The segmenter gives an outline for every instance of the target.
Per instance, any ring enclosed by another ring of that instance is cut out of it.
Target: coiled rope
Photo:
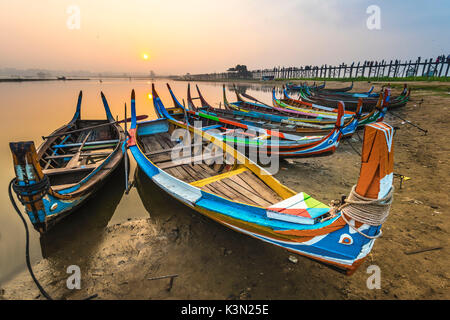
[[[38,182],[30,185],[20,186],[17,177],[11,181],[13,190],[17,195],[19,200],[23,205],[32,204],[41,200],[45,196],[47,192],[50,187],[50,183],[48,178],[45,174],[42,179]],[[29,201],[24,201],[23,196],[34,197],[36,198]]]
[[[378,234],[374,236],[370,236],[363,233],[349,223],[345,216],[346,216],[356,221],[373,226],[379,226],[384,223],[389,215],[390,209],[393,199],[394,187],[392,186],[388,194],[384,197],[380,199],[373,199],[364,197],[355,192],[356,185],[354,185],[347,199],[345,199],[345,203],[340,206],[336,211],[341,211],[341,215],[345,222],[354,230],[363,236],[370,239],[376,239],[382,235],[381,228]]]

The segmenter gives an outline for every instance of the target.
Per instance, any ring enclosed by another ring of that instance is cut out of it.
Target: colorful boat
[[[199,94],[199,98],[202,104],[200,108],[196,108],[190,98],[190,87],[188,84],[188,104],[189,110],[199,110],[212,115],[234,120],[243,124],[253,126],[260,127],[269,130],[278,130],[281,132],[298,135],[328,135],[335,125],[321,125],[310,123],[301,123],[296,121],[292,121],[276,115],[261,113],[254,111],[239,111],[226,107],[229,103],[226,96],[225,88],[223,88],[224,102],[225,109],[215,108],[206,102],[197,85],[197,90]],[[361,114],[360,109],[351,119],[351,121],[344,122],[342,130],[343,137],[350,137],[355,131],[358,125],[358,118]],[[169,86],[168,86],[175,105],[181,110],[184,107],[178,102]]]
[[[47,137],[43,137],[45,141],[36,150],[33,142],[10,142],[16,177],[13,184],[13,188],[22,204],[26,205],[25,210],[33,226],[41,233],[45,233],[59,221],[71,213],[88,199],[100,188],[110,175],[120,164],[124,155],[124,149],[125,134],[117,121],[113,118],[105,96],[101,93],[103,103],[106,114],[106,120],[81,120],[81,112],[82,92],[80,92],[75,113],[71,121],[55,131]]]
[[[362,127],[370,123],[383,121],[385,115],[388,109],[391,91],[390,88],[385,88],[383,93],[379,95],[377,103],[372,110],[372,111],[363,115],[358,115],[358,127]],[[337,109],[321,106],[307,102],[302,101],[294,99],[290,96],[286,90],[284,90],[284,94],[285,98],[283,100],[279,100],[274,97],[274,103],[282,103],[287,106],[291,106],[294,108],[300,106],[304,108],[311,108],[314,110],[317,108],[328,110],[337,111]],[[362,99],[359,99],[359,104],[358,105],[360,109],[363,103]]]
[[[343,118],[343,105],[340,105],[340,110],[335,127],[327,136],[299,136],[272,129],[270,130],[255,126],[247,125],[230,119],[219,117],[206,111],[201,110],[197,111],[187,110],[180,104],[168,85],[167,85],[174,101],[176,108],[166,108],[162,102],[155,88],[154,84],[152,84],[152,92],[154,107],[160,118],[166,118],[178,122],[183,125],[195,123],[196,128],[207,132],[215,138],[231,145],[249,156],[256,153],[271,156],[276,155],[280,157],[304,157],[329,155],[334,153],[342,136]],[[190,93],[188,95],[188,105],[195,109]],[[176,111],[182,109],[184,111]]]
[[[347,109],[352,110],[356,110],[357,105],[360,98],[354,98],[350,97],[345,99],[338,97],[335,98],[331,97],[316,95],[313,94],[307,89],[300,91],[301,100],[308,102],[317,104],[329,107],[336,108],[339,101],[343,101],[345,104]],[[395,108],[403,106],[408,102],[411,90],[405,84],[404,88],[400,95],[394,97],[390,97],[389,109]],[[363,98],[363,112],[370,112],[377,103],[378,99],[373,97],[368,98]]]
[[[262,113],[254,111],[241,112],[237,113],[236,111],[232,112],[240,117],[260,119],[256,122],[262,124],[266,121],[272,122],[271,124],[278,122],[282,124],[282,129],[280,131],[303,133],[304,134],[327,134],[334,128],[334,124],[312,123],[294,120],[297,118],[285,118],[268,113]],[[344,119],[344,124],[342,131],[344,137],[350,137],[355,132],[358,125],[358,118],[362,110],[358,110],[350,119]],[[224,106],[229,110],[233,108],[232,105],[237,106],[237,103],[229,103],[226,96],[225,86],[223,86],[223,92]],[[242,122],[247,123],[248,120],[241,119]],[[342,104],[344,109],[344,115],[345,113],[345,104]],[[220,111],[216,109],[215,112],[226,112],[224,111]]]
[[[393,169],[393,129],[385,123],[370,124],[365,128],[360,177],[356,186],[351,193],[351,198],[358,196],[368,199],[367,206],[382,205],[384,209],[383,219],[378,217],[375,224],[368,221],[360,209],[350,202],[344,207],[332,208],[303,192],[297,193],[283,185],[264,169],[227,144],[204,131],[185,125],[180,122],[165,118],[137,123],[136,116],[135,95],[133,90],[131,97],[132,122],[128,147],[141,170],[163,191],[190,208],[234,230],[310,258],[339,268],[350,274],[354,272],[372,250],[375,240],[379,235],[391,202]],[[354,218],[356,213],[361,213],[359,218]],[[180,128],[184,139],[180,139],[180,132]]]
[[[329,88],[323,87],[325,88],[319,88],[318,91],[323,92],[347,92],[352,90],[354,85],[354,82],[352,81],[350,86],[339,88]]]
[[[322,96],[339,97],[345,98],[346,97],[359,98],[363,98],[378,97],[379,93],[373,93],[374,87],[372,85],[369,91],[363,92],[345,92],[335,91],[321,90],[317,91],[317,94]]]
[[[284,99],[279,99],[276,97],[275,86],[272,91],[272,101],[273,105],[277,107],[286,109],[297,110],[305,112],[314,112],[320,114],[337,114],[337,109],[314,104],[291,98],[284,87],[283,89]],[[356,114],[355,112],[349,111],[345,111],[346,115],[350,117]]]
[[[337,111],[333,112],[333,111],[322,110],[318,108],[314,110],[310,108],[291,108],[288,106],[280,104],[274,104],[271,106],[261,102],[255,98],[247,94],[243,93],[242,95],[234,88],[238,102],[249,103],[257,105],[256,110],[261,104],[267,109],[271,110],[273,114],[279,113],[288,115],[297,121],[318,123],[323,124],[329,123],[337,117]],[[354,116],[356,112],[348,112],[347,110],[343,117],[347,120]],[[245,101],[242,96],[244,96],[248,99],[254,102]],[[306,121],[301,118],[307,114],[307,121]],[[312,117],[317,119],[316,121],[312,121],[308,120]],[[273,88],[273,92],[276,90]]]
[[[256,115],[265,115],[274,119],[283,119],[292,122],[298,122],[310,124],[325,125],[335,124],[336,114],[311,112],[309,109],[307,112],[295,110],[253,102],[246,101],[242,99],[238,92],[235,90],[237,98],[236,102],[229,103],[224,101],[225,107],[231,110],[236,110],[244,112],[252,112]],[[345,122],[350,121],[351,115],[345,114]],[[225,92],[225,85],[223,89]]]
[[[317,90],[321,90],[325,88],[326,84],[325,80],[322,85],[317,85],[316,86],[315,81],[312,86],[308,86],[306,82],[298,85],[295,85],[291,83],[286,83],[286,87],[291,91],[297,91],[306,88],[313,91]],[[353,87],[353,84],[352,85]]]

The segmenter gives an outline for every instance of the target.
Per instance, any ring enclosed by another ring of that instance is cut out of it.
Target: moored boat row
[[[44,234],[59,221],[74,211],[97,191],[130,152],[139,167],[160,189],[188,207],[231,229],[337,268],[352,274],[369,254],[387,216],[392,201],[393,155],[393,128],[382,121],[392,101],[390,88],[383,88],[376,96],[360,97],[331,92],[320,95],[336,98],[357,99],[354,112],[346,110],[347,102],[338,100],[334,107],[292,98],[285,89],[282,98],[276,98],[275,89],[272,93],[272,105],[265,104],[247,94],[235,90],[237,102],[229,102],[223,86],[223,108],[216,108],[209,104],[196,85],[198,97],[192,98],[189,84],[187,92],[187,105],[181,104],[169,85],[173,106],[166,106],[152,83],[152,106],[139,106],[145,114],[154,109],[158,119],[141,121],[147,116],[137,116],[135,91],[131,92],[131,118],[120,121],[114,120],[105,96],[101,93],[107,120],[84,120],[80,119],[82,95],[80,91],[75,114],[70,122],[43,139],[43,144],[36,150],[33,142],[10,143],[16,176],[11,184],[35,229]],[[360,177],[350,192],[349,200],[338,206],[329,206],[304,192],[296,192],[281,183],[259,164],[264,159],[271,161],[283,157],[305,157],[331,155],[335,152],[342,138],[351,136],[359,128],[364,128]],[[318,94],[324,90],[324,84],[305,89]],[[363,112],[363,105],[368,101],[376,100],[368,112]],[[375,216],[367,216],[364,207],[368,207]],[[193,99],[199,99],[200,105],[196,106]],[[131,121],[131,127],[127,131],[127,121]],[[125,122],[125,131],[119,124]]]

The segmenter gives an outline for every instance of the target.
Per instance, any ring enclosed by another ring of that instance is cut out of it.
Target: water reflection
[[[234,87],[235,85],[240,92],[244,92],[244,94],[247,90],[258,91],[258,92],[271,93],[274,86],[277,90],[281,90],[281,85],[285,83],[280,83],[280,85],[267,84],[262,82],[260,83],[244,83],[236,81],[236,83],[232,82],[221,83],[219,82],[190,82],[192,88],[192,84],[196,84],[201,88],[203,83],[209,87],[219,87],[221,88],[224,84],[228,91],[234,91]],[[184,82],[187,86],[188,81],[178,81],[182,83]]]
[[[4,120],[0,146],[1,183],[4,187],[4,192],[0,193],[1,212],[0,217],[0,284],[17,272],[25,269],[24,249],[25,243],[23,226],[9,201],[6,187],[14,174],[8,142],[34,140],[36,147],[42,143],[41,136],[51,133],[53,129],[65,124],[73,115],[78,92],[83,89],[82,119],[100,119],[105,117],[102,103],[99,95],[102,90],[108,99],[113,116],[123,117],[123,102],[129,102],[131,89],[136,89],[136,103],[138,115],[144,114],[149,116],[148,121],[156,117],[152,101],[148,95],[151,91],[151,80],[107,79],[95,79],[88,81],[53,81],[0,84],[0,106]],[[146,176],[143,180],[138,170],[137,175],[141,184],[145,185],[146,195],[141,195],[142,201],[146,208],[142,207],[138,192],[133,189],[127,197],[122,197],[124,178],[120,173],[114,175],[92,201],[56,226],[45,239],[39,239],[39,234],[30,226],[30,251],[32,262],[36,262],[41,258],[40,251],[49,259],[57,261],[57,256],[61,255],[60,261],[70,262],[72,256],[81,259],[85,253],[87,258],[96,248],[101,238],[103,228],[109,219],[110,224],[119,223],[129,218],[147,217],[150,211],[152,217],[167,216],[167,210],[188,212],[189,210],[155,187],[147,186],[152,183]],[[173,105],[166,83],[168,81],[178,99],[186,99],[188,82],[162,79],[155,79],[156,88],[165,105],[169,107]],[[223,105],[222,83],[192,81],[190,86],[194,96],[195,84],[197,84],[206,100],[215,107]],[[258,83],[235,83],[245,89],[246,93],[266,103],[270,103],[272,86]],[[233,82],[226,82],[230,102],[236,100],[232,91]],[[135,160],[131,157],[131,168],[135,167]],[[12,119],[21,119],[19,125]],[[184,215],[188,221],[191,215]]]
[[[156,223],[170,218],[170,214],[173,212],[187,211],[185,212],[195,213],[195,212],[179,202],[158,187],[137,165],[134,176],[134,183],[140,197],[145,208],[149,214],[151,219]]]
[[[81,207],[63,220],[46,234],[42,235],[40,239],[41,248],[43,257],[47,259],[54,273],[60,274],[65,273],[67,266],[75,264],[83,268],[89,264],[89,259],[96,250],[101,242],[105,229],[108,224],[124,194],[124,177],[125,173],[123,160],[119,167],[113,172],[99,191]]]

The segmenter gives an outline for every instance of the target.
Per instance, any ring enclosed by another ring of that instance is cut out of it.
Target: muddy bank
[[[429,130],[427,135],[391,116],[386,117],[387,122],[400,128],[395,135],[395,172],[410,177],[400,190],[399,180],[395,179],[395,198],[390,217],[383,227],[384,235],[375,244],[372,252],[366,261],[353,276],[348,277],[313,261],[298,256],[298,263],[289,262],[289,252],[227,229],[182,206],[160,191],[145,175],[138,171],[135,176],[137,192],[153,196],[141,197],[144,206],[151,213],[148,218],[128,221],[109,226],[103,221],[86,227],[76,219],[72,220],[71,241],[58,243],[58,233],[48,240],[56,243],[47,246],[46,258],[34,267],[38,279],[54,298],[79,299],[98,293],[100,299],[450,299],[449,280],[449,200],[448,195],[449,175],[450,135],[448,131],[449,119],[450,95],[428,90],[413,91],[411,101],[403,108],[394,112]],[[336,154],[331,157],[282,160],[280,172],[275,176],[294,190],[306,192],[327,203],[349,192],[359,173],[360,159],[347,142],[342,142]],[[42,299],[27,272],[23,272],[4,285],[3,299]],[[368,265],[377,264],[382,271],[381,290],[369,290],[366,285]],[[81,290],[66,289],[67,267],[76,264],[81,267]],[[405,251],[440,245],[443,249],[406,256]],[[169,292],[169,279],[151,280],[146,279],[169,274],[179,274]],[[367,89],[367,82],[355,83],[355,90],[361,91]],[[355,148],[360,149],[361,145],[357,136],[349,140]]]

